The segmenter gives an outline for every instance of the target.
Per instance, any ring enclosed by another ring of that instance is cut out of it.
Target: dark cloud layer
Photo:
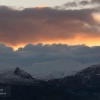
[[[34,63],[50,61],[58,60],[63,59],[69,58],[79,61],[83,63],[93,63],[100,62],[100,46],[89,47],[85,45],[76,45],[71,46],[64,44],[51,44],[53,45],[45,44],[47,45],[39,44],[35,45],[31,44],[27,44],[24,48],[20,48],[16,51],[12,51],[14,50],[10,47],[5,46],[7,45],[1,44],[0,45],[0,63],[4,62],[5,63],[13,61],[11,62],[17,62],[19,63],[24,62],[24,64],[29,65],[33,64]]]
[[[87,41],[90,42],[94,39],[100,38],[99,24],[100,23],[96,21],[92,15],[93,13],[97,13],[99,12],[99,8],[82,9],[66,10],[61,10],[53,8],[48,7],[40,8],[26,8],[20,11],[15,9],[4,6],[1,6],[0,9],[0,42],[2,42],[8,45],[13,46],[24,45],[30,43],[41,43],[39,42],[46,43],[65,43],[74,44],[76,40],[76,44],[80,44],[82,43],[87,44]],[[67,3],[67,5],[76,6],[76,3]],[[82,3],[85,4],[86,2],[86,1]],[[88,40],[85,39],[88,37]],[[93,0],[92,1],[93,3]]]

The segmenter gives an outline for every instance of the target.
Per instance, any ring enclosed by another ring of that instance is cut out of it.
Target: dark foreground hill
[[[20,86],[21,85],[13,86],[15,85],[11,86],[11,97],[0,98],[0,100],[100,100],[100,98],[94,97],[90,97],[80,96],[66,92],[61,89],[57,87],[53,87],[45,84],[45,85],[40,86],[36,85],[28,85],[30,86],[26,85]]]

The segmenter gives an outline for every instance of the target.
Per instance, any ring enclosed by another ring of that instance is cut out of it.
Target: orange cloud
[[[32,44],[41,43],[45,44],[49,43],[50,44],[55,43],[59,43],[72,45],[81,44],[85,44],[90,46],[95,45],[100,45],[99,38],[100,40],[100,35],[99,24],[95,19],[96,16],[95,15],[93,16],[94,13],[96,13],[98,12],[94,9],[90,9],[72,10],[63,10],[53,9],[48,7],[44,7],[40,6],[44,9],[32,8],[27,8],[20,11],[16,10],[13,10],[7,7],[0,7],[0,42],[2,42],[6,44],[14,47],[14,49],[16,49],[21,46],[21,47],[29,43],[34,43]]]

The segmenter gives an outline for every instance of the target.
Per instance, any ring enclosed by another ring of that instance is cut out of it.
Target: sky
[[[62,4],[66,3],[68,1],[73,1],[71,0],[16,0],[18,1],[14,0],[0,0],[0,4],[3,5],[9,6],[22,7],[31,7],[42,6],[40,5],[49,7],[60,6]]]
[[[16,0],[18,1],[13,0],[9,0],[9,2],[4,0],[0,1],[0,5],[1,3],[0,10],[0,63],[6,61],[16,61],[20,62],[20,61],[28,63],[38,62],[42,62],[62,59],[71,58],[80,62],[85,63],[99,62],[100,58],[100,0],[77,0],[73,1],[61,0],[40,0],[42,1],[36,0]]]

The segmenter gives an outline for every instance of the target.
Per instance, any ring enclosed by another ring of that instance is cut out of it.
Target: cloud
[[[16,67],[20,66],[22,67],[27,65],[28,66],[34,63],[37,63],[44,62],[57,60],[69,58],[79,61],[83,63],[93,63],[100,62],[100,46],[95,46],[91,47],[84,45],[74,45],[58,44],[54,44],[50,45],[48,44],[42,45],[44,44],[40,43],[35,45],[31,44],[27,44],[23,49],[22,47],[17,50],[18,51],[13,51],[13,49],[12,48],[7,46],[4,44],[0,44],[0,65],[2,68],[1,64],[6,64],[6,66]],[[9,63],[13,65],[12,66],[10,65],[9,64]]]
[[[94,4],[100,4],[100,0],[91,0],[91,3]]]
[[[83,6],[88,5],[91,3],[88,1],[80,1],[79,4]]]
[[[77,7],[77,5],[78,7],[77,2],[67,2],[67,3],[62,6],[65,7]]]
[[[84,44],[91,45],[91,41],[100,39],[99,23],[95,20],[92,14],[94,13],[98,13],[99,9],[94,8],[88,9],[83,9],[65,10],[61,10],[53,8],[48,7],[40,8],[26,8],[22,10],[20,10],[12,9],[11,7],[1,6],[0,9],[0,42],[2,42],[6,44],[14,47],[18,46],[22,46],[27,44],[30,43],[40,43],[40,42],[45,44],[48,43],[59,43],[78,44]],[[96,44],[95,42],[93,45]]]
[[[93,7],[100,6],[99,3],[100,5],[100,0],[73,0],[75,1],[68,2],[64,4],[61,6],[60,7],[64,8],[64,7],[68,9],[69,8],[74,8],[72,7],[77,8],[81,9],[82,6],[82,8],[86,8],[86,6],[89,6],[90,8]]]
[[[18,51],[15,51],[21,53],[22,56],[29,58],[34,59],[33,61],[35,60],[36,62],[40,62],[51,61],[56,60],[69,58],[77,60],[83,63],[91,63],[100,62],[100,46],[95,46],[91,47],[84,45],[74,45],[58,44],[54,44],[50,45],[48,44],[44,45],[40,43],[40,44],[35,45],[31,44],[26,45],[24,48],[19,48]]]

